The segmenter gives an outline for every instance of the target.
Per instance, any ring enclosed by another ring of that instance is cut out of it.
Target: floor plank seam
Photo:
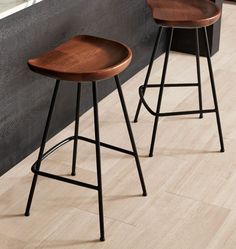
[[[182,198],[191,200],[195,202],[197,202],[211,206],[227,210],[232,211],[234,211],[234,209],[227,208],[222,206],[218,205],[208,202],[201,200],[196,199],[185,195],[179,194],[169,191],[165,191],[166,193],[177,196]]]

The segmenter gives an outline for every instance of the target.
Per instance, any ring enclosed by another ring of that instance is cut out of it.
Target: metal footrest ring
[[[97,190],[98,192],[98,186],[79,181],[78,181],[68,178],[56,175],[46,172],[38,170],[37,169],[37,161],[32,165],[31,169],[33,173],[41,176],[68,183],[87,188]],[[69,142],[74,140],[74,135],[63,140],[55,145],[46,152],[43,154],[42,161],[48,157],[51,154],[61,147]],[[100,146],[126,154],[133,155],[134,157],[134,152],[115,146],[106,143],[100,142]],[[77,139],[80,140],[95,144],[97,142],[94,140],[86,137],[80,136],[78,136]]]
[[[195,110],[187,111],[170,112],[160,113],[155,112],[148,104],[145,99],[144,96],[144,85],[141,85],[139,88],[139,93],[140,99],[147,110],[151,115],[156,116],[163,117],[172,116],[189,115],[194,114],[211,113],[215,113],[216,109]],[[165,84],[166,87],[187,87],[198,86],[198,84],[196,83],[180,83],[178,84]],[[147,86],[145,87],[147,88],[153,88],[160,87],[160,84],[151,84]]]

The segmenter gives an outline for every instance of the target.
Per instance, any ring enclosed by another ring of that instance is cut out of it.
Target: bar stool
[[[133,156],[134,156],[139,177],[143,193],[143,197],[147,195],[145,184],[135,143],[122,90],[118,75],[127,68],[131,61],[132,57],[132,52],[128,47],[120,43],[113,41],[91,36],[81,35],[75,37],[51,51],[46,53],[39,57],[28,61],[29,68],[35,72],[56,79],[56,82],[47,119],[45,128],[37,161],[33,164],[32,169],[34,175],[31,188],[29,195],[25,213],[25,216],[29,216],[32,201],[37,181],[39,175],[45,177],[91,189],[98,191],[99,218],[100,224],[100,240],[105,241],[103,206],[102,180],[101,167],[101,159],[100,146]],[[106,143],[100,142],[99,127],[98,105],[97,92],[97,81],[103,80],[111,77],[115,78],[117,88],[132,147],[132,151],[111,145]],[[93,185],[72,179],[56,175],[40,170],[41,163],[44,159],[63,145],[71,141],[74,143],[73,151],[72,170],[72,176],[76,176],[77,144],[79,139],[90,143],[95,144],[96,151],[97,185]],[[44,152],[47,136],[60,82],[62,80],[73,81],[77,82],[77,96],[75,118],[75,127],[74,136],[65,139],[51,148],[46,152]],[[94,116],[95,140],[78,135],[81,89],[82,84],[87,84],[92,81],[93,104]]]
[[[139,91],[140,98],[135,115],[134,122],[137,122],[142,104],[144,105],[148,112],[152,114],[155,118],[149,154],[152,158],[155,143],[159,117],[164,117],[178,115],[200,114],[200,118],[203,118],[203,113],[215,113],[216,117],[220,142],[221,148],[221,152],[224,152],[224,145],[221,125],[217,98],[213,71],[211,61],[207,31],[206,27],[215,23],[220,18],[221,13],[217,6],[213,2],[206,0],[148,0],[148,4],[152,11],[152,14],[155,21],[160,27],[157,35],[148,69],[145,80],[144,85],[140,86]],[[169,54],[171,48],[173,33],[175,28],[181,28],[196,29],[196,53],[197,73],[198,83],[165,84],[166,73],[168,64]],[[165,87],[198,87],[199,103],[199,110],[185,111],[161,113],[160,111],[161,107],[163,92]],[[206,46],[207,58],[214,104],[214,109],[203,109],[202,102],[201,77],[200,70],[199,33],[201,29],[203,31],[205,46]],[[167,29],[168,39],[161,81],[161,84],[148,84],[156,52],[164,29]],[[147,88],[156,88],[160,88],[156,110],[154,110],[149,106],[144,98],[144,95]]]

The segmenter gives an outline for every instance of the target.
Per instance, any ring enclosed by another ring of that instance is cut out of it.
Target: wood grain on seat
[[[73,38],[67,42],[35,59],[30,59],[28,62],[30,69],[36,72],[56,79],[74,81],[95,81],[109,78],[118,74],[124,70],[129,64],[131,62],[132,54],[131,50],[123,44],[113,41],[96,37],[84,35],[80,35]]]
[[[148,4],[152,10],[153,17],[157,23],[163,26],[167,26],[184,28],[205,27],[213,24],[220,18],[221,12],[217,6],[212,2],[208,0],[147,0]]]

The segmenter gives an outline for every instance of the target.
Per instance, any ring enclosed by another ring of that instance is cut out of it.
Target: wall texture
[[[126,72],[121,75],[121,79],[125,81],[148,63],[157,28],[152,19],[145,0],[45,0],[40,3],[13,15],[1,20],[0,31],[0,176],[32,152],[39,146],[54,84],[53,80],[40,76],[29,71],[26,63],[28,59],[52,48],[76,34],[88,34],[101,36],[118,40],[130,46],[134,54],[133,62]],[[75,84],[65,82],[60,89],[51,129],[50,136],[55,134],[74,120]],[[110,93],[115,85],[111,79],[99,84],[99,95],[100,99]],[[82,111],[86,111],[91,106],[90,87],[83,88]],[[159,54],[162,52],[165,39],[163,41]]]

